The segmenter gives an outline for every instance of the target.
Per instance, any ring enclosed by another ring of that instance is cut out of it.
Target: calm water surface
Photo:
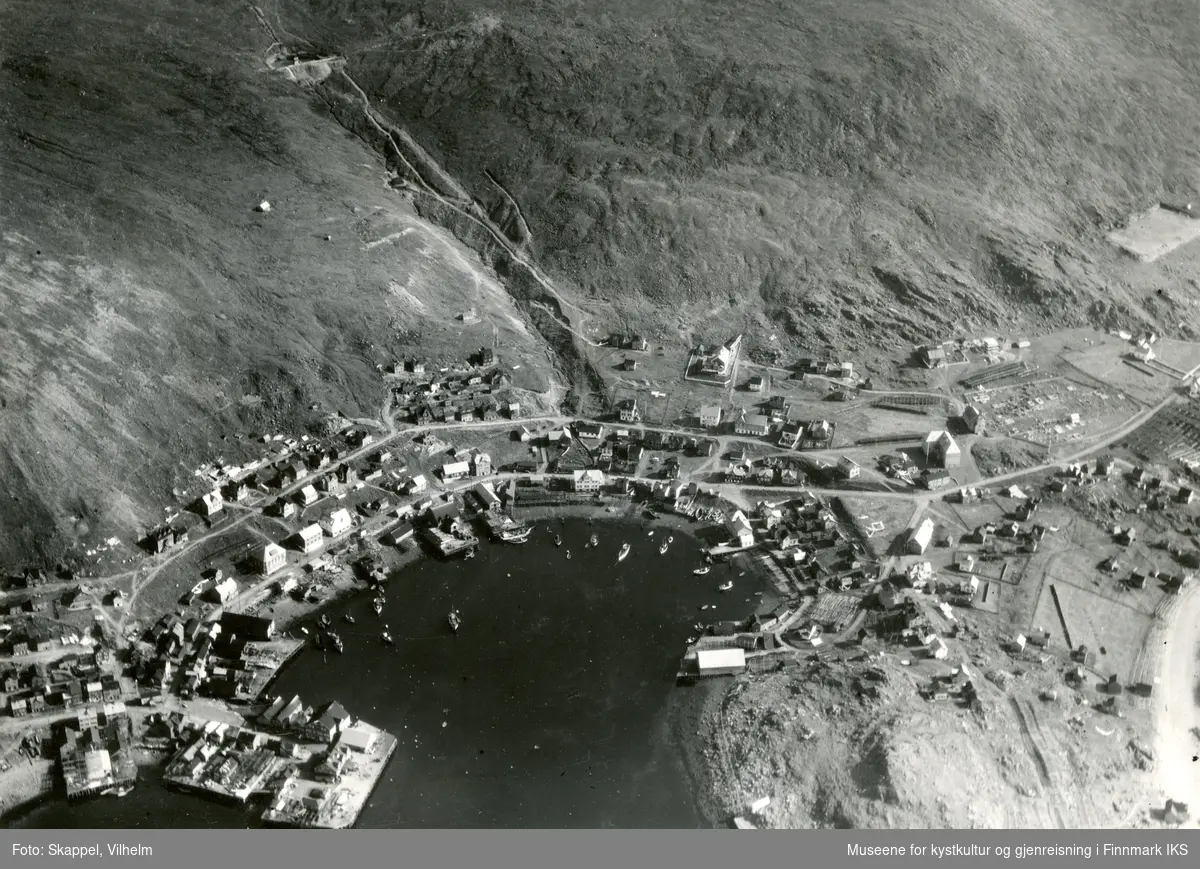
[[[338,698],[351,712],[398,735],[401,745],[359,823],[360,827],[685,828],[704,826],[668,730],[671,711],[688,693],[673,684],[679,658],[697,619],[742,618],[754,609],[758,587],[725,565],[700,578],[691,573],[700,563],[700,543],[688,535],[628,522],[542,521],[524,546],[484,544],[475,559],[452,562],[423,561],[402,570],[389,582],[385,612],[376,617],[364,595],[329,608],[346,642],[346,654],[327,657],[315,649],[305,650],[274,684],[271,694],[299,694],[310,705]],[[70,807],[51,801],[10,820],[11,825],[31,827],[245,827],[248,812],[170,793],[147,780],[133,794]],[[464,624],[457,637],[450,632],[445,617],[451,608],[460,609]],[[398,644],[384,647],[378,635],[386,623]],[[633,545],[630,557],[618,564],[616,554],[625,540]],[[715,587],[726,578],[736,579],[734,591],[721,595]],[[670,533],[676,538],[665,556],[657,548]],[[596,549],[584,548],[592,532],[601,538]],[[553,533],[562,534],[563,547],[554,546]],[[355,625],[341,622],[345,612],[355,617]],[[716,604],[716,611],[697,612],[705,604]]]

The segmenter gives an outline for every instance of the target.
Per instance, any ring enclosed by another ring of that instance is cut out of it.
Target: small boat
[[[701,576],[706,574],[710,572],[711,568],[706,566],[693,570],[693,575]]]
[[[341,637],[336,633],[331,632],[328,636],[329,644],[336,653],[341,654],[344,652],[344,643]]]
[[[526,542],[534,529],[531,527],[526,527],[506,528],[500,532],[500,538],[503,542],[514,543],[522,543]]]
[[[594,547],[598,546],[598,539],[597,535],[593,534],[590,538],[589,542],[589,546]]]
[[[116,788],[113,793],[118,797],[124,797],[131,793],[134,788],[134,785],[121,785]]]
[[[694,636],[688,638],[687,643],[689,645],[695,644],[698,640],[698,638]]]
[[[355,620],[353,616],[347,613],[344,617],[345,621],[350,624],[354,624]]]
[[[447,618],[449,626],[454,633],[457,633],[461,625],[461,618],[459,612],[456,610],[452,610],[449,614]]]
[[[624,543],[618,555],[618,561],[622,561],[629,555],[630,549],[630,544]]]
[[[469,549],[465,555],[466,559],[474,558],[476,553],[474,549]]]
[[[307,636],[310,634],[309,629],[305,627],[301,627],[300,629],[303,634]]]
[[[374,612],[378,615],[382,613],[384,603],[383,599],[379,598],[375,598],[373,602],[373,606]]]
[[[328,628],[330,624],[330,618],[328,614],[323,614],[319,620],[319,625],[323,628]]]
[[[555,544],[558,548],[559,547],[561,546],[563,541],[562,540],[561,536],[557,535],[555,537]]]
[[[567,559],[571,559],[571,551],[567,550],[565,554]]]
[[[381,641],[385,644],[390,645],[394,645],[394,639],[390,633],[391,632],[384,630],[381,635]]]
[[[733,585],[732,579],[718,586],[718,590],[723,592],[732,589]]]
[[[667,554],[669,544],[665,541],[659,549],[660,554]]]
[[[672,535],[668,537],[667,542],[668,544],[673,543],[674,538],[673,535]]]
[[[651,530],[652,531],[649,531],[647,536],[649,536],[651,537],[655,535],[655,531]]]

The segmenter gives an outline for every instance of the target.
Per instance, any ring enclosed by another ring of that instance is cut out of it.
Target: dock
[[[361,722],[355,726],[374,733],[373,743],[367,751],[351,751],[347,765],[334,782],[297,776],[288,779],[276,793],[263,817],[264,824],[269,826],[314,829],[347,829],[354,826],[386,770],[399,742],[390,734]]]
[[[252,670],[252,676],[244,688],[237,693],[233,699],[237,701],[248,702],[260,699],[285,665],[301,652],[305,646],[305,639],[278,639],[265,642],[248,642],[241,657],[248,670]]]
[[[422,532],[426,540],[435,546],[442,556],[448,557],[459,554],[468,550],[472,550],[477,546],[478,540],[475,536],[461,536],[453,534],[448,534],[436,528],[427,528]]]

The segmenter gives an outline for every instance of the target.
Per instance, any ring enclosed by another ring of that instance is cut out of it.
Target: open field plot
[[[853,444],[864,438],[895,437],[912,434],[915,441],[921,441],[929,431],[946,428],[949,422],[944,414],[911,413],[889,408],[881,408],[859,403],[849,406],[826,402],[823,407],[825,418],[837,423],[837,430],[834,442],[834,448]]]
[[[1156,360],[1163,365],[1175,370],[1181,378],[1200,369],[1200,344],[1168,338],[1160,338],[1153,346]]]
[[[1094,348],[1080,351],[1064,353],[1062,359],[1066,367],[1105,386],[1104,390],[1120,400],[1132,399],[1145,405],[1157,403],[1178,380],[1168,372],[1152,369],[1140,364],[1131,364],[1125,355],[1134,348],[1127,342],[1107,342]]]
[[[174,559],[157,573],[152,580],[141,589],[131,609],[134,615],[144,619],[151,619],[178,606],[184,594],[201,579],[204,572],[213,569],[220,569],[227,575],[235,576],[240,588],[259,579],[239,569],[246,566],[246,560],[269,539],[282,538],[283,534],[276,530],[270,537],[253,528],[242,526],[234,531],[201,543],[193,549]]]
[[[1109,235],[1110,241],[1125,252],[1143,262],[1151,262],[1200,236],[1200,221],[1188,216],[1156,205],[1146,212],[1135,216],[1122,228],[1112,231]]]
[[[1043,587],[1030,626],[1051,632],[1051,643],[1061,648],[1068,648],[1067,631],[1075,648],[1083,644],[1096,653],[1095,669],[1102,674],[1115,674],[1123,681],[1130,678],[1153,619],[1152,594],[1139,598],[1130,593],[1108,592],[1080,587],[1063,581],[1048,580]],[[1059,605],[1053,600],[1056,593]],[[1060,606],[1063,618],[1058,615]]]
[[[1135,431],[1121,444],[1136,457],[1144,461],[1159,463],[1181,460],[1200,460],[1200,402],[1188,401],[1169,405],[1161,410]]]
[[[996,390],[980,390],[971,397],[987,415],[988,433],[1021,438],[1048,445],[1064,442],[1081,441],[1119,426],[1139,411],[1142,405],[1123,392],[1098,388],[1058,377]],[[1072,421],[1076,414],[1079,422]]]
[[[846,496],[842,495],[840,501],[876,556],[885,555],[896,535],[905,529],[914,511],[914,506],[906,502],[889,499],[873,499],[868,496]]]
[[[1040,444],[1015,438],[997,438],[987,437],[974,439],[969,446],[969,455],[979,474],[984,476],[1002,474],[1039,465],[1047,460],[1049,453],[1048,448]]]

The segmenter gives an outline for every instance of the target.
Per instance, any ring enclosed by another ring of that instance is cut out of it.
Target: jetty
[[[293,776],[288,778],[277,791],[263,817],[264,825],[312,829],[346,829],[353,827],[385,772],[398,744],[394,736],[363,722],[359,722],[343,732],[342,737],[310,777]]]
[[[475,550],[479,539],[464,530],[460,530],[455,533],[448,533],[436,527],[429,527],[422,532],[426,540],[432,544],[442,556],[447,557]]]

